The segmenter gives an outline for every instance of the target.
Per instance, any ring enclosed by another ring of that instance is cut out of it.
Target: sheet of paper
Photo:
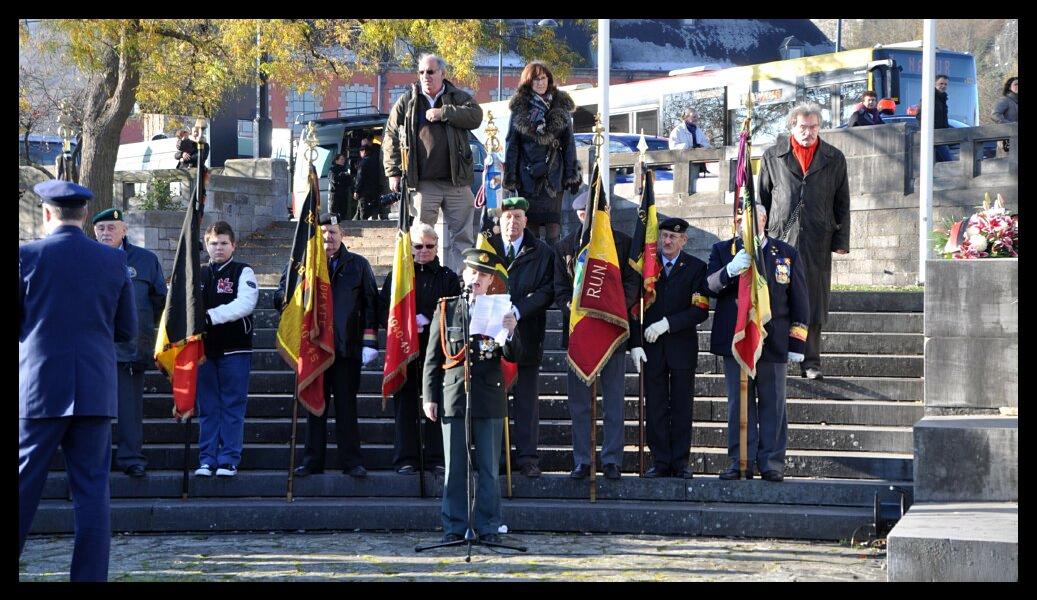
[[[472,305],[470,331],[471,335],[485,335],[493,338],[503,345],[503,340],[507,339],[507,331],[502,324],[503,317],[511,311],[511,304],[510,295],[504,294],[496,294],[492,295],[480,295]]]

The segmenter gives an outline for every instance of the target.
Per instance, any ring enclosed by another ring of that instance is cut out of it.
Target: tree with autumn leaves
[[[136,103],[146,113],[213,116],[230,93],[257,82],[257,66],[270,81],[301,91],[323,92],[333,75],[345,78],[356,72],[376,72],[390,64],[413,64],[420,52],[434,52],[450,63],[452,80],[463,83],[476,81],[475,60],[478,50],[495,51],[500,38],[496,22],[471,19],[72,19],[40,22],[49,34],[46,46],[38,49],[56,60],[69,60],[85,76],[75,111],[81,119],[81,182],[96,194],[88,210],[92,213],[111,205],[113,177],[120,134]],[[548,61],[561,79],[580,58],[555,38],[553,30],[541,27],[519,38],[517,50],[524,58]],[[33,114],[32,99],[19,92],[19,113]],[[33,43],[26,24],[20,21],[20,44]]]

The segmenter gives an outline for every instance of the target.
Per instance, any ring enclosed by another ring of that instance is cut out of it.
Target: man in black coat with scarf
[[[791,133],[764,152],[760,169],[758,198],[768,212],[767,235],[791,245],[798,251],[804,263],[810,311],[807,322],[809,329],[802,375],[809,379],[822,379],[820,355],[822,328],[827,319],[831,284],[832,253],[845,254],[849,253],[850,223],[850,201],[846,162],[843,153],[819,138],[821,117],[819,105],[807,103],[796,106],[790,113],[788,123]]]

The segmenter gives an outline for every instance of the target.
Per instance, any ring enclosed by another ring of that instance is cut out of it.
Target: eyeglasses
[[[432,75],[436,73],[438,71],[430,69],[428,70],[419,70],[417,73],[420,75],[426,75],[424,74]]]
[[[432,250],[437,248],[437,244],[414,244],[413,246],[415,250],[419,250],[423,248],[427,250]]]

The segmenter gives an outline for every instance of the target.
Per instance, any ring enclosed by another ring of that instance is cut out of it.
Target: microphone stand
[[[474,530],[473,510],[474,506],[472,489],[474,476],[472,465],[471,402],[471,371],[470,300],[472,291],[470,285],[465,287],[463,292],[459,297],[459,301],[463,303],[462,318],[462,329],[465,342],[464,351],[465,426],[466,483],[467,503],[467,528],[463,539],[426,546],[419,546],[415,548],[415,552],[420,552],[431,549],[467,545],[467,553],[464,562],[471,562],[472,545],[481,545],[493,548],[502,548],[524,552],[528,551],[526,547],[517,546],[483,540],[478,537]],[[447,492],[447,482],[444,481],[444,497]],[[498,464],[494,464],[492,468],[498,468]],[[448,454],[450,449],[444,449]],[[445,314],[440,318],[446,318]]]

